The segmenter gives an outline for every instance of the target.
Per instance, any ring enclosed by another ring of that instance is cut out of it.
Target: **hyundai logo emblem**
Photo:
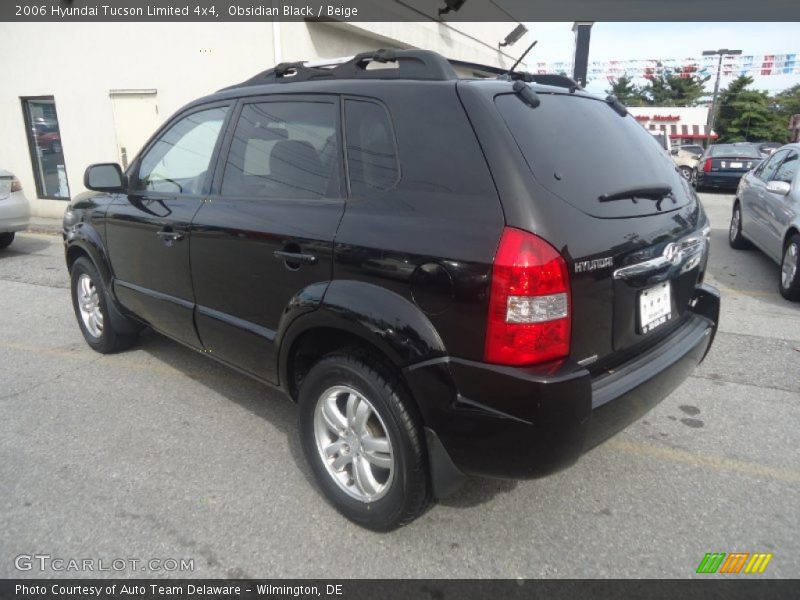
[[[682,258],[682,251],[677,245],[673,243],[669,243],[663,250],[663,256],[670,262],[674,264],[678,264]]]

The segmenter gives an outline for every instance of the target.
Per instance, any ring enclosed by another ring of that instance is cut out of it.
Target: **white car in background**
[[[25,230],[29,226],[30,211],[29,204],[23,192],[19,180],[10,172],[0,169],[0,249],[4,248],[12,243],[16,231]]]

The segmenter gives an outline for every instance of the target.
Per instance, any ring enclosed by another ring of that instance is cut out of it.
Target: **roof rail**
[[[431,51],[417,50],[380,49],[375,51],[366,52],[342,59],[333,59],[326,61],[294,62],[277,64],[274,68],[264,71],[241,83],[224,88],[219,91],[272,83],[285,83],[324,79],[406,79],[429,80],[453,80],[459,78],[449,61],[439,54]],[[367,69],[369,63],[396,63],[397,68]]]
[[[521,80],[521,81],[537,83],[544,85],[567,88],[572,92],[583,89],[579,83],[564,75],[548,73],[544,74],[534,74],[523,71],[516,71],[510,72],[506,69],[499,67],[464,61],[454,60],[449,60],[450,64],[455,67],[488,73],[507,78],[512,81]]]

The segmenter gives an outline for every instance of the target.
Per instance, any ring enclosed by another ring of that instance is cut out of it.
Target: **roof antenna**
[[[513,65],[506,73],[505,75],[510,78],[511,74],[514,70],[521,62],[525,57],[533,48],[538,43],[538,39],[531,44]]]

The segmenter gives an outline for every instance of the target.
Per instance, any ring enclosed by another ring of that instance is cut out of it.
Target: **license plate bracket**
[[[645,334],[649,333],[658,327],[668,322],[672,317],[672,302],[671,285],[669,281],[666,281],[645,289],[639,292],[639,327],[640,333]]]

